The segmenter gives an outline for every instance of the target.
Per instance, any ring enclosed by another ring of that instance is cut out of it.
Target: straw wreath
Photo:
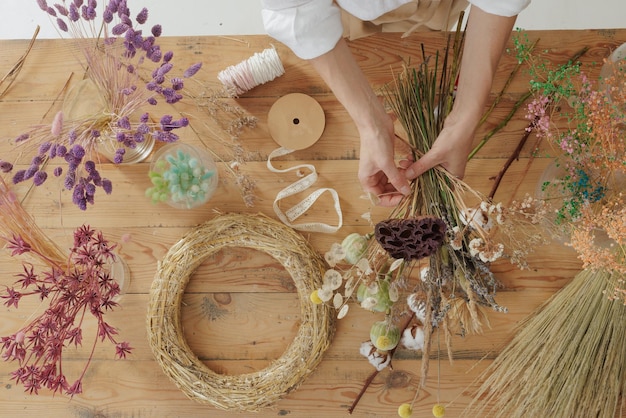
[[[158,266],[156,275],[151,288],[147,322],[149,342],[154,355],[166,374],[189,398],[201,403],[207,403],[224,410],[254,411],[271,405],[299,386],[306,376],[310,374],[320,362],[331,341],[334,331],[333,316],[328,306],[309,303],[309,296],[313,290],[321,286],[325,263],[303,237],[290,228],[263,215],[224,214],[206,222],[188,233],[172,247]],[[256,372],[238,375],[220,375],[209,369],[191,350],[184,337],[181,319],[181,301],[186,286],[194,270],[211,255],[227,247],[242,247],[260,250],[274,257],[291,274],[296,286],[301,308],[301,325],[295,338],[283,355],[266,368]]]

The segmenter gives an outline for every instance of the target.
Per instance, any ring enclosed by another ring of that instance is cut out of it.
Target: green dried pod
[[[341,245],[345,253],[344,260],[350,264],[354,265],[363,257],[367,249],[369,241],[369,237],[359,234],[355,232],[350,234],[342,241]]]
[[[370,339],[372,343],[378,350],[387,351],[394,349],[398,344],[401,338],[401,331],[397,326],[386,321],[378,321],[371,326],[370,333]]]

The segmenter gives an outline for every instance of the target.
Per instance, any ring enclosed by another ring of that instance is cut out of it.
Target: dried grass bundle
[[[515,418],[542,417],[561,418],[613,418],[620,404],[620,395],[626,388],[626,307],[621,303],[608,300],[603,292],[613,290],[617,281],[625,277],[599,270],[584,269],[576,275],[572,282],[559,291],[536,312],[521,323],[519,331],[511,341],[482,376],[483,381],[473,401],[465,412],[464,417],[492,417]]]
[[[0,240],[7,242],[17,236],[21,236],[33,249],[33,253],[45,254],[49,266],[53,267],[66,264],[68,259],[68,254],[64,251],[43,232],[29,213],[23,207],[20,203],[15,193],[10,188],[3,178],[0,176]]]
[[[311,292],[320,286],[325,268],[323,260],[300,234],[282,224],[262,215],[227,214],[216,217],[191,231],[174,245],[159,264],[151,289],[147,323],[149,342],[156,359],[170,379],[191,399],[227,410],[254,411],[271,405],[299,386],[305,377],[312,373],[330,344],[334,332],[333,319],[329,306],[312,304],[309,299]],[[185,288],[193,272],[206,258],[226,247],[239,247],[250,248],[265,252],[280,262],[291,275],[297,289],[301,307],[301,325],[295,338],[281,357],[263,370],[241,375],[220,375],[206,367],[191,350],[184,337],[181,320],[181,302]]]

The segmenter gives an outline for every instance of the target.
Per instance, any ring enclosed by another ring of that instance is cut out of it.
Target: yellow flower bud
[[[318,294],[318,290],[317,289],[312,292],[311,291],[310,298],[311,302],[315,304],[320,304],[323,302],[321,298],[320,298]]]
[[[437,418],[441,418],[445,416],[445,408],[443,405],[439,404],[435,404],[433,407],[432,412],[434,417]]]
[[[412,412],[413,412],[411,405],[407,403],[403,403],[398,409],[398,415],[402,418],[408,418],[412,416]]]

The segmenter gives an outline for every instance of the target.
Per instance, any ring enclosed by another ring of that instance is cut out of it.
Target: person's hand
[[[359,131],[361,138],[359,167],[358,176],[364,191],[377,196],[378,200],[377,204],[383,206],[396,206],[404,196],[410,193],[410,186],[404,171],[411,163],[406,161],[400,162],[398,168],[394,159],[394,148],[395,138],[392,119],[388,114],[372,125]]]
[[[429,151],[416,161],[411,164],[405,171],[405,175],[408,180],[412,180],[418,177],[430,169],[440,166],[447,170],[450,174],[458,178],[462,179],[464,175],[468,156],[471,150],[473,136],[475,125],[450,122],[449,124],[447,119],[443,129]]]

